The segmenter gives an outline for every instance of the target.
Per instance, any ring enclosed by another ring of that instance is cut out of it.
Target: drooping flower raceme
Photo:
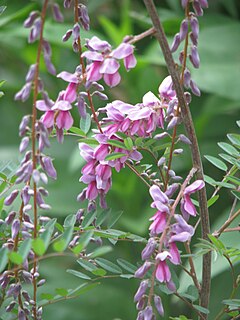
[[[121,77],[118,71],[120,67],[119,60],[123,59],[124,65],[127,71],[128,71],[136,66],[136,60],[133,53],[134,51],[134,46],[130,44],[126,43],[121,43],[113,52],[111,46],[107,41],[103,41],[95,36],[86,42],[86,47],[89,49],[81,55],[86,58],[90,63],[87,67],[87,81],[91,82],[98,81],[103,78],[106,84],[112,87],[118,85],[121,80]]]

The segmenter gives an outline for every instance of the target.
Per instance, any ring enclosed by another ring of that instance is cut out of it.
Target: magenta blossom
[[[94,82],[92,81],[97,81],[103,78],[106,84],[113,87],[119,84],[121,77],[118,71],[120,67],[119,60],[123,59],[126,70],[128,71],[136,66],[136,60],[133,54],[134,48],[131,44],[125,43],[121,43],[115,50],[111,51],[111,47],[109,43],[101,40],[95,36],[88,40],[86,45],[89,50],[84,52],[82,56],[92,62],[87,66],[87,81]]]
[[[173,84],[171,76],[167,76],[162,82],[159,87],[159,91],[160,97],[164,99],[171,100],[175,98],[176,98],[176,93],[174,89],[173,88]]]
[[[156,260],[158,261],[156,272],[156,279],[160,282],[169,282],[171,279],[171,273],[169,267],[166,262],[167,259],[171,259],[172,258],[171,254],[167,251],[163,251],[156,256]]]
[[[204,181],[200,180],[196,180],[196,181],[192,183],[192,184],[185,188],[183,198],[181,202],[181,210],[183,215],[186,220],[188,220],[189,216],[189,215],[194,216],[196,216],[197,212],[195,207],[190,197],[191,194],[203,188],[205,185]]]

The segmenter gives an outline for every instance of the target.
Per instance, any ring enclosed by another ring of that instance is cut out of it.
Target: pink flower
[[[189,217],[189,215],[196,216],[197,211],[190,197],[191,194],[203,188],[205,185],[204,181],[200,180],[196,180],[196,181],[187,187],[185,189],[183,198],[181,202],[181,210],[184,217],[185,217],[187,221]]]
[[[156,256],[156,261],[157,259],[158,263],[156,271],[156,279],[160,282],[169,282],[171,278],[171,273],[169,268],[166,262],[166,260],[172,258],[171,254],[167,251],[163,251]]]
[[[159,93],[161,98],[164,98],[170,100],[174,99],[176,97],[176,93],[174,89],[173,88],[173,84],[171,76],[167,76],[162,82],[159,87]]]
[[[83,53],[82,56],[89,60],[90,64],[88,65],[86,70],[87,74],[87,81],[94,82],[92,81],[97,81],[103,78],[106,84],[113,87],[119,84],[121,77],[118,71],[120,67],[118,60],[123,59],[126,70],[128,71],[136,66],[136,60],[133,54],[134,48],[133,46],[127,43],[123,43],[118,46],[115,50],[111,52],[111,47],[109,43],[101,40],[97,37],[95,35],[92,39],[88,40],[86,45],[89,50]]]

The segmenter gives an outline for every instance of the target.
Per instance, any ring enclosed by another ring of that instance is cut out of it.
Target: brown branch
[[[152,0],[143,0],[156,31],[155,36],[159,43],[163,53],[170,76],[171,75],[173,83],[181,109],[181,115],[188,137],[192,143],[190,147],[191,150],[193,166],[199,169],[196,174],[197,179],[204,180],[202,164],[198,143],[190,111],[186,102],[182,85],[180,83],[180,79],[178,70],[175,64],[167,41],[166,36],[161,23],[155,6]],[[202,288],[200,298],[200,305],[203,307],[208,308],[210,292],[211,274],[211,253],[209,252],[203,256],[202,283]],[[209,218],[207,204],[206,188],[202,188],[198,193],[200,208],[201,224],[202,238],[208,240],[208,235],[210,232]],[[202,314],[203,318],[207,319],[207,314]]]
[[[227,228],[240,214],[240,209],[234,213],[219,229],[213,233],[213,236],[218,237],[222,234],[221,233],[225,231],[226,228],[227,230]]]
[[[37,52],[36,65],[36,69],[34,79],[34,90],[33,97],[32,120],[32,133],[31,137],[32,141],[32,152],[33,170],[35,170],[37,165],[36,148],[36,134],[35,127],[37,116],[37,111],[36,106],[38,94],[38,89],[39,67],[40,61],[43,39],[43,32],[46,13],[48,2],[48,0],[45,0],[43,6],[41,14],[41,27],[38,48]],[[37,187],[35,182],[33,182],[34,198],[33,210],[34,212],[34,229],[33,233],[34,239],[37,238],[38,221],[37,204]],[[34,302],[33,311],[33,318],[37,320],[37,281],[35,277],[33,277],[33,298]],[[36,259],[37,257],[35,253],[33,268],[34,269],[33,273],[35,273],[37,269],[37,261]]]

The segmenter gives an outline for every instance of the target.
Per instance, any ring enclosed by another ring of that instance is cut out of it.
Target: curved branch
[[[202,164],[198,143],[192,119],[191,113],[185,100],[183,88],[180,82],[179,70],[177,69],[170,50],[164,31],[155,6],[152,0],[143,0],[156,31],[155,36],[159,43],[163,53],[170,76],[171,75],[173,83],[181,109],[181,115],[188,137],[192,143],[190,147],[191,150],[193,166],[199,169],[196,174],[197,179],[204,180]],[[210,292],[211,272],[211,253],[206,253],[203,257],[202,282],[202,286],[200,298],[200,303],[202,307],[208,308]],[[198,193],[200,208],[201,222],[202,238],[208,240],[207,236],[210,232],[209,218],[207,204],[206,188],[202,188]],[[207,315],[202,313],[203,318],[207,320]]]

